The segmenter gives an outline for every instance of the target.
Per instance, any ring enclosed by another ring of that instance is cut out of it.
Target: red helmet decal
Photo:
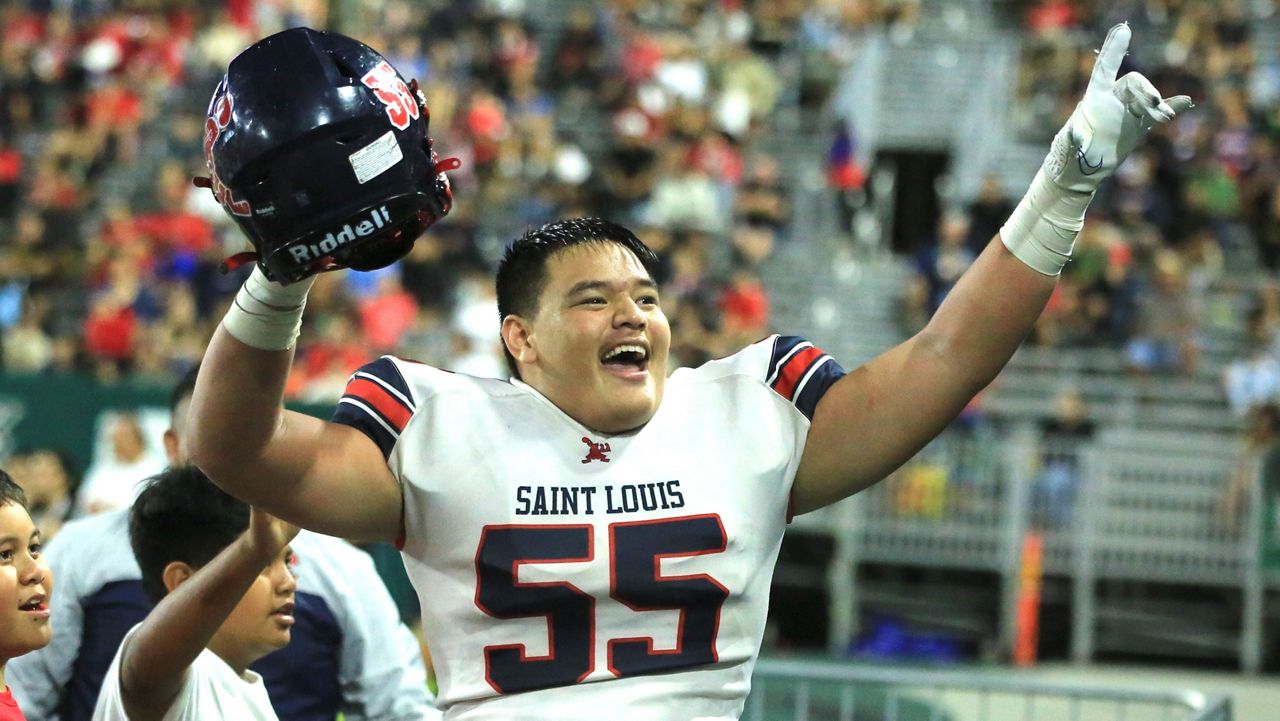
[[[403,130],[408,128],[411,121],[420,117],[419,106],[409,87],[399,76],[391,65],[385,60],[378,64],[361,78],[361,82],[372,90],[379,101],[385,105],[387,114],[392,124],[396,129]]]
[[[206,122],[203,149],[207,168],[210,174],[211,190],[218,201],[234,215],[247,217],[251,215],[251,206],[247,200],[235,200],[231,191],[219,178],[212,152],[216,140],[231,122],[232,118],[233,102],[231,97],[225,93],[225,82],[215,92],[215,100]]]

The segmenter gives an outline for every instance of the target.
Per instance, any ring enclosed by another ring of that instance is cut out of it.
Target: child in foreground
[[[247,669],[252,662],[288,643],[293,619],[295,579],[290,568],[291,550],[288,546],[298,529],[236,500],[214,487],[197,467],[172,467],[152,479],[133,505],[129,524],[130,540],[142,572],[144,589],[158,604],[144,621],[129,631],[108,672],[93,717],[94,721],[231,721],[277,721],[260,676]]]
[[[49,601],[52,590],[52,574],[41,553],[41,536],[28,511],[25,494],[6,472],[0,469],[0,721],[26,721],[5,681],[4,668],[10,659],[41,648],[48,644],[52,633],[50,624]]]

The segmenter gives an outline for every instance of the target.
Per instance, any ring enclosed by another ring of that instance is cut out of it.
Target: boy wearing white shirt
[[[92,718],[96,721],[159,719],[166,721],[277,721],[260,676],[247,669],[252,662],[289,643],[296,582],[290,567],[292,552],[288,545],[299,529],[233,499],[213,486],[196,467],[173,467],[152,479],[135,503],[130,516],[130,539],[141,568],[144,588],[159,603],[146,619],[128,633],[110,668]]]

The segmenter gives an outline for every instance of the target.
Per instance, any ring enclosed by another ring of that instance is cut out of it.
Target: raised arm
[[[219,486],[232,495],[302,527],[345,538],[392,541],[400,534],[400,488],[377,444],[350,426],[329,422],[283,409],[282,399],[310,279],[284,287],[269,280],[256,268],[209,344],[195,386],[186,430],[191,459]]]
[[[1135,72],[1115,80],[1131,39],[1128,24],[1113,26],[1101,49],[1085,96],[1056,138],[1029,191],[1000,232],[952,290],[929,324],[918,334],[841,379],[823,397],[816,410],[792,494],[792,511],[803,514],[853,494],[886,477],[940,432],[977,392],[993,380],[1031,329],[1052,292],[1083,222],[1086,209],[1100,181],[1109,176],[1153,124],[1167,121],[1193,105],[1184,95],[1163,101],[1150,82]]]
[[[352,539],[391,541],[399,536],[401,500],[398,483],[388,468],[382,445],[354,429],[283,411],[281,401],[308,287],[318,272],[343,268],[370,270],[386,267],[409,253],[416,238],[451,211],[452,190],[445,172],[459,166],[457,159],[439,159],[429,132],[430,112],[416,82],[407,80],[377,51],[344,35],[292,27],[249,46],[231,61],[208,106],[203,147],[208,177],[195,179],[210,190],[255,249],[238,259],[255,258],[257,266],[209,344],[194,393],[189,428],[190,458],[224,490],[303,527]],[[334,58],[342,58],[340,73],[334,72]],[[289,82],[277,81],[286,68]]]
[[[165,716],[184,683],[190,667],[265,568],[278,561],[286,562],[288,542],[297,534],[298,529],[255,509],[251,513],[250,528],[212,560],[170,591],[125,643],[120,664],[120,688],[126,711],[133,718],[160,718]],[[170,572],[171,566],[165,570],[167,586]],[[287,563],[283,563],[281,573],[287,573]]]

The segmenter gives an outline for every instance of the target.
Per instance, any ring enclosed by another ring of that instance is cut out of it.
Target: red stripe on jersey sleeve
[[[376,382],[363,378],[357,378],[348,383],[344,394],[357,398],[376,410],[400,433],[411,419],[412,412],[382,386]]]
[[[772,388],[783,397],[790,401],[796,386],[802,378],[804,373],[814,361],[824,355],[823,351],[816,347],[810,347],[792,356],[778,374]]]

